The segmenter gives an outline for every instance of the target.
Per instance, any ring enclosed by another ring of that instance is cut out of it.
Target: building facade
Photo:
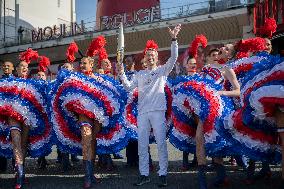
[[[179,51],[181,56],[185,50],[197,34],[203,34],[207,36],[209,46],[204,50],[205,54],[212,48],[221,46],[223,44],[232,42],[254,36],[253,31],[253,13],[254,3],[242,3],[239,1],[230,1],[233,3],[219,4],[212,4],[212,0],[205,3],[203,3],[198,6],[189,4],[178,7],[167,8],[166,10],[157,10],[161,13],[160,18],[153,20],[149,19],[154,13],[150,11],[143,15],[142,14],[140,19],[145,19],[145,23],[136,23],[132,25],[125,24],[124,32],[125,34],[125,56],[132,55],[137,63],[137,69],[140,68],[140,62],[145,44],[148,39],[153,39],[159,44],[159,55],[162,64],[170,56],[170,38],[168,34],[168,27],[172,27],[178,23],[182,23],[182,30],[178,40],[179,44]],[[52,73],[56,73],[58,64],[62,63],[66,61],[65,53],[68,46],[71,42],[75,41],[80,49],[80,53],[84,55],[89,45],[93,38],[99,35],[105,36],[107,43],[106,49],[109,55],[111,61],[115,63],[115,59],[117,46],[117,29],[113,28],[86,31],[80,34],[71,35],[59,38],[55,38],[48,40],[37,41],[33,43],[0,48],[0,60],[10,60],[17,63],[18,54],[28,48],[36,49],[42,55],[49,57],[52,63],[50,67]],[[200,65],[204,63],[204,57],[198,60]],[[82,55],[77,54],[78,62]],[[123,0],[119,1],[123,4]],[[189,7],[197,7],[192,9]],[[180,57],[179,62],[182,61]]]
[[[43,28],[48,26],[53,27],[56,25],[64,24],[68,25],[71,23],[76,21],[75,4],[75,0],[28,0],[28,2],[25,0],[0,0],[0,14],[1,18],[0,25],[0,47],[14,45],[18,43],[31,42],[32,31],[39,28]]]
[[[284,8],[284,1],[282,0],[259,0],[255,2],[254,11],[254,32],[258,35],[260,29],[263,25],[266,18],[273,18],[276,20],[277,26],[277,30],[271,39],[273,47],[273,53],[278,54],[282,56],[284,56]]]

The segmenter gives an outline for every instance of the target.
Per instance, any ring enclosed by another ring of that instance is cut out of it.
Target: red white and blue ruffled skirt
[[[29,127],[28,148],[28,155],[32,157],[38,157],[48,155],[51,151],[51,146],[53,145],[53,141],[52,126],[49,119],[49,113],[47,93],[47,85],[44,81],[40,81],[31,79],[27,79],[15,78],[11,77],[11,78],[0,79],[0,156],[4,156],[8,158],[13,157],[12,147],[10,133],[10,128],[8,125],[8,118],[11,118],[20,122],[25,127]]]
[[[230,150],[231,146],[227,141],[223,139],[217,131],[217,129],[222,122],[224,117],[233,111],[234,107],[232,99],[230,98],[218,95],[217,91],[221,90],[223,86],[220,84],[216,84],[215,81],[204,77],[201,75],[197,74],[193,76],[177,77],[174,82],[176,85],[174,91],[173,97],[172,112],[173,126],[170,131],[169,137],[172,144],[179,149],[186,152],[195,153],[195,137],[197,125],[197,118],[203,122],[203,126],[205,141],[205,147],[207,155],[214,156],[221,156],[231,154]]]
[[[106,154],[115,153],[123,149],[127,145],[130,135],[128,130],[125,126],[125,121],[122,115],[125,108],[127,93],[119,83],[119,82],[110,77],[102,75],[96,75],[102,78],[100,79],[96,79],[88,77],[80,73],[70,72],[62,69],[59,73],[52,87],[50,95],[51,107],[53,111],[51,118],[56,138],[56,143],[60,150],[74,154],[81,154],[82,152],[80,127],[78,123],[78,114],[82,114],[90,118],[98,121],[101,125],[101,130],[97,136],[97,146],[96,150],[98,154]]]
[[[260,61],[254,63],[252,67],[241,80],[241,96],[240,100],[241,104],[241,108],[230,114],[224,119],[224,123],[222,126],[223,136],[234,145],[234,150],[240,154],[245,155],[252,159],[257,160],[275,162],[279,162],[281,159],[281,154],[279,146],[278,135],[276,131],[275,119],[273,117],[275,110],[280,106],[284,105],[283,96],[284,98],[284,61],[279,57],[270,55],[266,53],[260,53],[255,56],[259,57]]]

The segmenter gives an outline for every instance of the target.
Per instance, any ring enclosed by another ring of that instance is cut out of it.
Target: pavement
[[[56,163],[56,150],[54,149],[52,153],[47,157],[48,165],[46,169],[40,170],[37,166],[36,159],[27,159],[26,174],[29,183],[25,185],[25,189],[82,189],[84,172],[82,166],[82,159],[80,162],[73,164],[71,168],[68,172],[64,172],[60,164]],[[114,160],[116,168],[112,171],[97,169],[95,173],[97,177],[101,178],[101,183],[94,185],[94,189],[141,189],[156,189],[158,181],[157,169],[158,167],[158,158],[156,145],[152,144],[151,147],[151,153],[154,163],[155,170],[150,174],[151,182],[140,187],[133,186],[139,176],[138,167],[126,167],[126,158],[119,160]],[[170,144],[168,144],[169,160],[168,184],[167,189],[198,189],[196,168],[191,169],[188,171],[181,171],[182,159],[182,152],[177,150]],[[252,185],[248,186],[244,184],[245,174],[243,170],[239,167],[230,165],[228,161],[225,162],[227,168],[230,181],[230,185],[225,188],[232,189],[278,189],[281,176],[280,170],[280,165],[275,165],[271,166],[272,170],[272,178],[268,180],[263,180],[257,181]],[[14,176],[10,160],[9,163],[9,167],[6,173],[0,175],[0,189],[12,189],[14,184]],[[209,188],[213,188],[212,183],[215,176],[215,172],[209,172],[207,175]],[[258,172],[261,166],[257,163],[257,170]],[[125,158],[125,149],[121,153]],[[188,159],[193,159],[192,154]],[[208,159],[208,163],[210,163],[211,159]]]

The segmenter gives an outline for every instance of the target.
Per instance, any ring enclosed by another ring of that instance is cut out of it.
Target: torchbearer
[[[140,177],[137,183],[133,184],[136,186],[140,186],[150,182],[149,173],[149,155],[148,150],[150,130],[152,126],[157,144],[159,159],[159,166],[160,168],[158,172],[160,180],[158,187],[163,187],[167,186],[166,176],[167,174],[168,160],[168,156],[166,138],[165,112],[166,110],[166,98],[164,89],[167,77],[173,68],[178,56],[178,51],[177,36],[182,26],[179,23],[172,31],[169,27],[169,32],[172,39],[171,48],[171,56],[165,65],[157,66],[158,60],[158,45],[152,40],[148,40],[144,52],[144,57],[147,64],[147,69],[139,71],[133,76],[131,81],[128,80],[124,72],[124,68],[122,64],[121,57],[118,57],[118,62],[117,71],[124,86],[127,90],[132,90],[136,87],[138,87],[138,116],[137,120],[138,126],[138,143],[139,165]]]

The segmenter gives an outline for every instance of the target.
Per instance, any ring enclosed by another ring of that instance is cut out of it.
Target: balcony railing
[[[207,14],[225,11],[227,10],[245,7],[255,2],[252,0],[208,0],[206,1],[179,6],[167,8],[163,8],[159,9],[159,15],[153,20],[147,20],[141,23],[135,23],[130,26],[132,26],[150,23],[151,22],[158,22],[170,20],[180,18],[194,16]],[[24,28],[25,30],[22,37],[16,36],[6,36],[5,43],[1,35],[0,38],[0,48],[25,44],[34,43],[31,39],[32,33],[32,29],[28,28]],[[108,30],[114,29],[112,28],[98,28],[94,17],[91,19],[81,21],[81,27],[83,24],[82,31],[78,35]],[[71,32],[71,26],[66,26],[66,33]],[[124,26],[128,27],[129,25]]]

